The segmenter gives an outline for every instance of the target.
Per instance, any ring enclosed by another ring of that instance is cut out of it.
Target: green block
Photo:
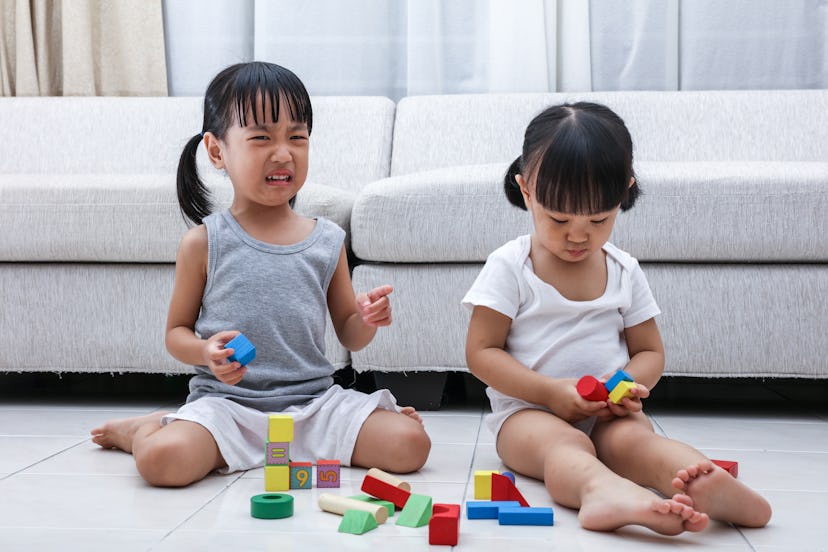
[[[344,515],[338,529],[339,532],[360,535],[378,527],[377,521],[370,512],[358,510],[347,510]]]
[[[395,505],[391,502],[375,498],[370,496],[364,495],[356,495],[348,498],[350,498],[373,504],[378,505],[384,506],[388,511],[389,517],[393,517],[395,513]]]
[[[397,520],[396,525],[411,527],[421,527],[429,524],[432,513],[432,498],[428,496],[420,495],[412,493],[400,513]]]

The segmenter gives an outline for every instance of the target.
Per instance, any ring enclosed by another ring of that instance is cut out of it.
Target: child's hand
[[[367,325],[372,327],[389,326],[391,323],[391,305],[388,296],[394,289],[389,285],[385,285],[376,288],[366,293],[361,293],[356,296],[356,300],[357,308],[363,322]]]
[[[576,386],[578,380],[572,379],[557,380],[562,384],[557,386],[558,392],[556,392],[549,406],[550,410],[558,416],[568,422],[572,423],[580,421],[590,417],[600,415],[601,411],[606,411],[608,401],[591,401],[584,398],[578,393]]]
[[[232,348],[225,348],[226,344],[241,332],[236,331],[223,331],[215,334],[206,340],[204,354],[205,360],[205,364],[212,372],[218,380],[228,385],[235,385],[241,381],[247,369],[238,362],[228,362],[228,358],[235,352]]]
[[[632,412],[639,412],[644,408],[641,399],[648,398],[650,391],[646,386],[636,383],[636,387],[630,390],[633,396],[623,398],[619,405],[607,400],[607,408],[609,412],[609,417],[623,417],[628,415]]]

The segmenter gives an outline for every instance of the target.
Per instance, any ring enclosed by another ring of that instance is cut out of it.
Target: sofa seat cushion
[[[828,242],[822,238],[828,231],[828,163],[808,162],[640,162],[636,168],[644,193],[634,208],[618,217],[612,241],[644,262],[828,262]],[[367,185],[355,201],[351,222],[353,252],[362,260],[397,263],[484,262],[490,252],[512,238],[531,231],[531,218],[527,212],[511,206],[501,191],[506,163],[447,168],[388,178]]]
[[[164,263],[174,262],[178,243],[187,226],[179,210],[176,197],[174,176],[167,174],[59,174],[1,174],[0,182],[0,262],[97,262]],[[297,211],[310,216],[324,216],[348,230],[354,196],[352,192],[317,184],[306,184],[297,197]],[[218,177],[208,181],[215,193],[216,202],[219,207],[228,206],[232,196],[228,180]]]

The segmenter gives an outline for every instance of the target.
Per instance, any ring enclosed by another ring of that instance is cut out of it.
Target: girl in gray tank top
[[[260,413],[320,409],[319,400],[342,410],[322,424],[322,439],[339,442],[334,451],[346,463],[398,472],[419,470],[428,456],[430,442],[414,409],[397,407],[392,400],[380,401],[361,393],[332,386],[333,367],[325,356],[325,326],[328,313],[340,342],[349,350],[359,350],[371,342],[378,328],[391,324],[390,285],[354,295],[344,245],[345,232],[329,220],[304,218],[293,211],[295,197],[306,181],[312,117],[311,101],[301,81],[289,70],[270,63],[252,62],[230,66],[217,75],[206,90],[203,129],[186,144],[179,163],[177,190],[182,213],[195,224],[181,239],[166,332],[167,350],[177,359],[195,368],[186,405],[175,414],[158,413],[147,417],[110,422],[93,431],[93,440],[102,446],[134,452],[139,472],[151,485],[182,486],[201,479],[215,469],[245,469],[264,460]],[[197,173],[196,153],[202,143],[213,166],[226,172],[235,193],[230,208],[213,214],[211,195]],[[241,332],[256,346],[256,356],[246,367],[229,360],[234,351],[224,346]],[[320,423],[303,420],[319,441]],[[323,435],[331,420],[343,420],[344,425]],[[332,391],[350,394],[347,400],[329,400]]]

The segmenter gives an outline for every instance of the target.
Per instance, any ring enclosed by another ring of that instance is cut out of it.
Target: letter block
[[[432,510],[432,516],[429,522],[429,544],[434,545],[449,545],[454,546],[458,544],[459,534],[460,504],[450,504],[434,503]]]
[[[339,460],[317,460],[317,488],[340,488],[340,470],[341,466]]]
[[[266,445],[266,456],[265,465],[285,465],[289,464],[289,454],[290,442],[268,442]]]
[[[312,463],[308,462],[289,462],[290,478],[290,489],[312,489],[312,476],[311,471],[312,467]]]

